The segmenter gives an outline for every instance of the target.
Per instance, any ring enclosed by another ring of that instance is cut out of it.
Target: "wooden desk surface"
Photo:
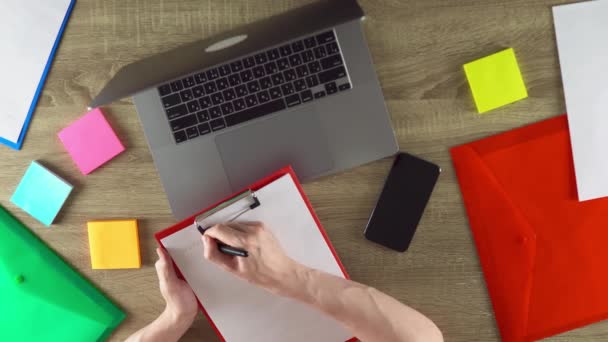
[[[565,109],[550,7],[565,0],[400,0],[360,0],[368,16],[364,26],[401,149],[438,163],[444,170],[410,250],[404,254],[387,251],[365,242],[361,234],[390,165],[390,160],[383,160],[305,185],[305,189],[345,265],[353,279],[377,287],[425,313],[439,325],[448,341],[496,341],[499,337],[448,151],[449,147],[563,113]],[[21,153],[0,147],[0,204],[18,216],[42,238],[127,311],[128,317],[111,339],[121,340],[156,317],[164,307],[153,266],[155,259],[153,234],[174,223],[132,102],[127,98],[106,108],[106,114],[127,147],[127,151],[101,169],[86,177],[78,172],[56,137],[58,131],[84,113],[87,103],[121,66],[139,59],[213,34],[240,24],[270,16],[309,1],[283,0],[227,1],[215,0],[78,0]],[[462,69],[463,64],[507,47],[515,47],[531,98],[482,116],[477,114]],[[28,164],[35,159],[39,159],[77,186],[54,227],[47,229],[11,204],[9,199]],[[143,268],[138,270],[93,271],[90,267],[86,220],[113,218],[139,218]],[[604,322],[552,339],[556,341],[586,341],[608,339],[608,325]],[[216,337],[205,320],[199,317],[183,341],[217,341]]]

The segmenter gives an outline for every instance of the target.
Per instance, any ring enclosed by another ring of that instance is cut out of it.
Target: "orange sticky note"
[[[94,269],[112,269],[141,268],[141,263],[138,230],[137,220],[133,219],[131,220],[122,220],[92,221],[87,223],[92,267]]]

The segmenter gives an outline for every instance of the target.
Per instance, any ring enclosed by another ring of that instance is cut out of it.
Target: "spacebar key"
[[[283,99],[277,99],[277,100],[270,102],[264,104],[259,106],[249,108],[243,111],[230,115],[224,117],[226,122],[229,127],[257,118],[279,111],[287,108]]]

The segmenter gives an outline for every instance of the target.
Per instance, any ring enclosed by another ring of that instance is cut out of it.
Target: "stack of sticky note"
[[[513,48],[510,48],[464,65],[464,69],[471,88],[472,94],[479,113],[484,113],[529,97],[527,91]]]
[[[131,220],[118,220],[96,221],[88,222],[88,231],[92,269],[113,269],[140,268],[141,264],[137,221],[133,219]]]
[[[47,226],[51,225],[71,192],[73,188],[70,184],[43,166],[38,161],[33,161],[30,165],[13,195],[11,201],[16,205]]]
[[[104,164],[125,150],[125,149],[106,119],[100,109],[94,109],[61,131],[58,135],[61,141],[81,172],[86,175],[90,173]]]

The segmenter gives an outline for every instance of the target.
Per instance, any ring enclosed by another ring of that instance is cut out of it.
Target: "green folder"
[[[125,318],[125,314],[89,282],[39,239],[26,227],[0,206],[0,341],[54,341],[71,342],[102,341],[107,339],[111,333]]]

